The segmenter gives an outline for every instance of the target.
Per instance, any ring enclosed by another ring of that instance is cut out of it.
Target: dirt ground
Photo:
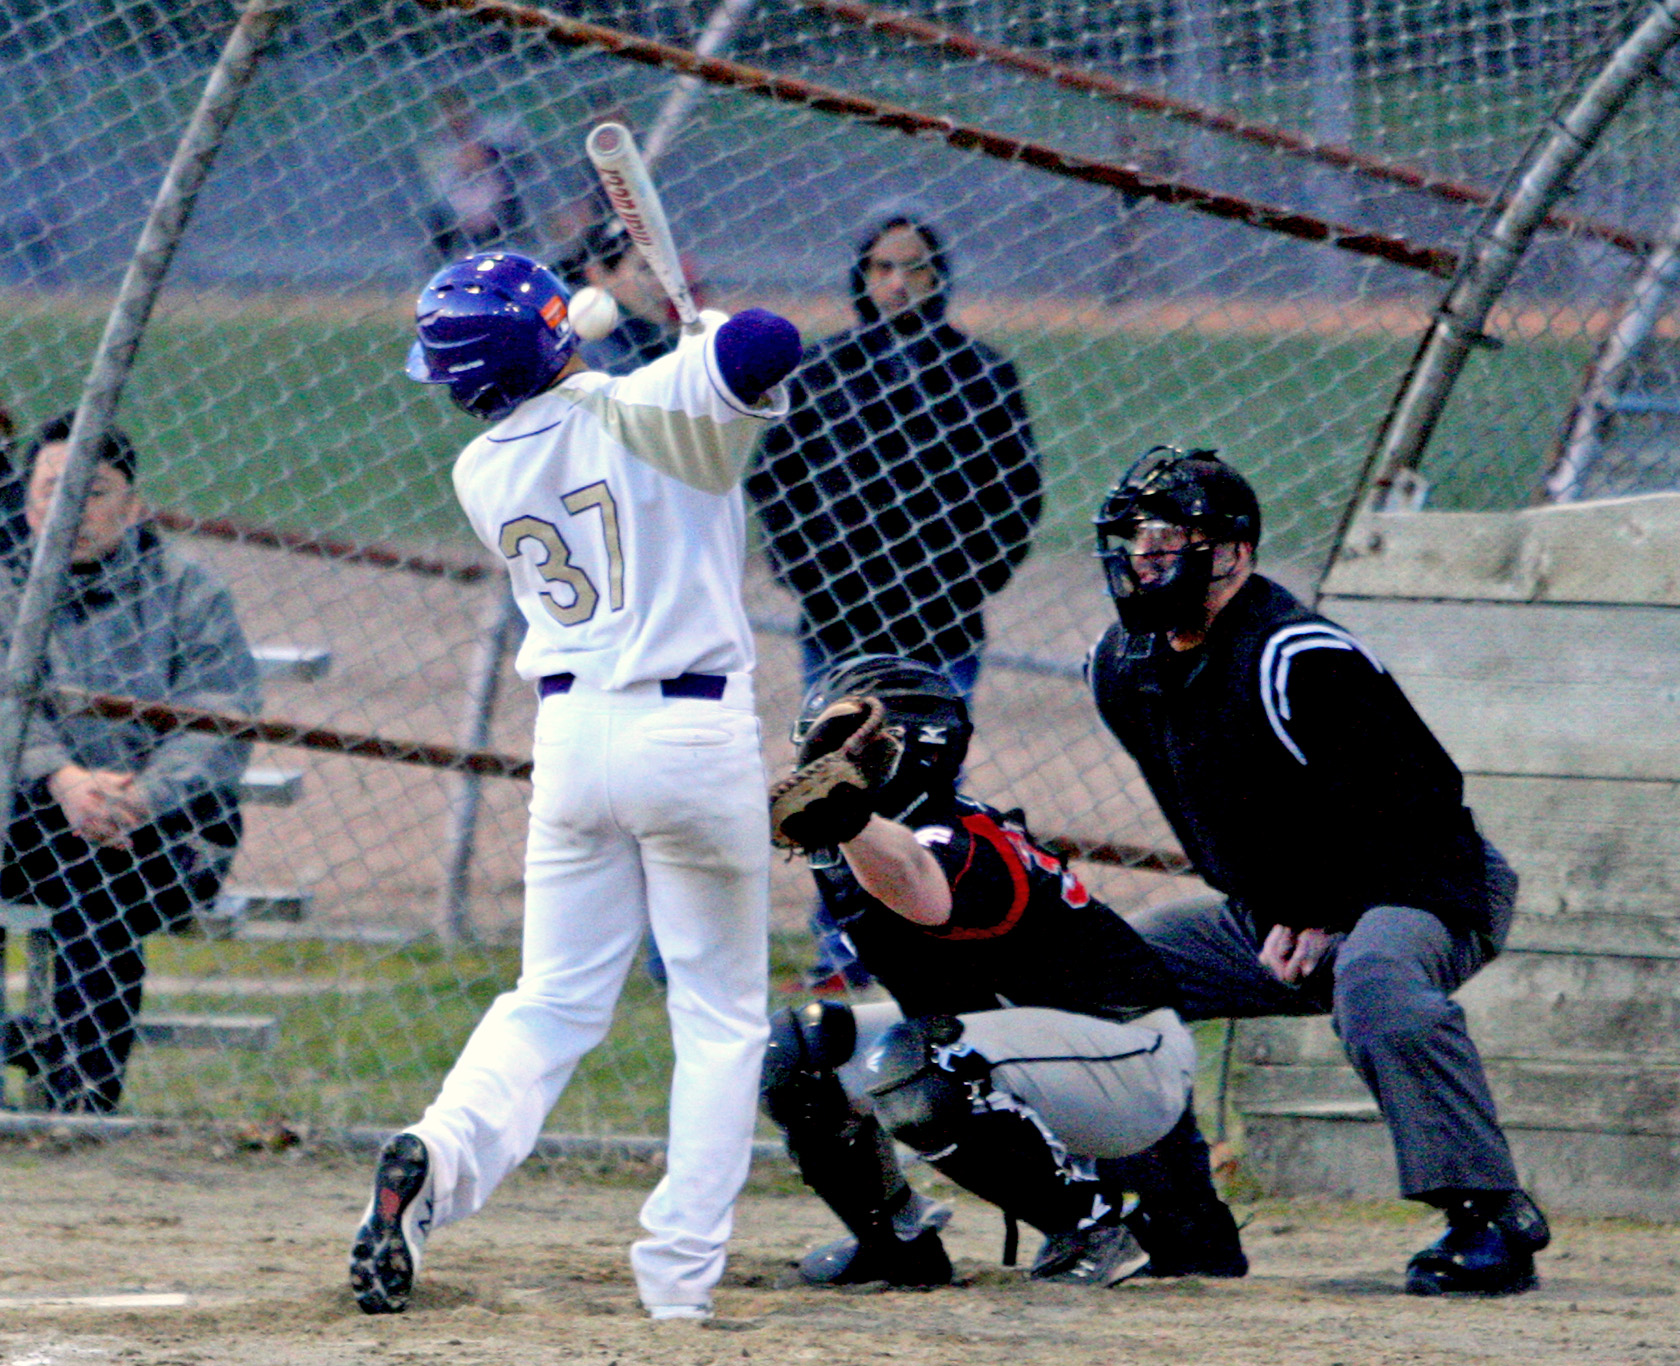
[[[712,1324],[654,1325],[640,1316],[624,1255],[651,1173],[529,1166],[506,1184],[483,1213],[432,1238],[415,1303],[402,1317],[362,1317],[345,1288],[344,1251],[365,1199],[369,1159],[341,1152],[244,1150],[234,1140],[145,1136],[91,1144],[46,1136],[0,1144],[0,1366],[76,1366],[107,1361],[142,1366],[364,1366],[533,1362],[633,1366],[710,1366],[754,1362],[857,1366],[885,1360],[936,1366],[1194,1362],[1206,1366],[1380,1366],[1387,1363],[1460,1362],[1634,1366],[1680,1363],[1680,1229],[1623,1222],[1558,1219],[1537,1291],[1502,1300],[1424,1301],[1400,1293],[1404,1258],[1436,1235],[1433,1216],[1407,1206],[1266,1201],[1237,1207],[1254,1270],[1245,1281],[1134,1282],[1102,1293],[1033,1284],[999,1265],[1000,1222],[989,1208],[959,1195],[948,1241],[964,1285],[926,1293],[856,1294],[779,1287],[791,1257],[833,1235],[835,1226],[816,1201],[775,1171],[758,1172],[741,1206],[730,1265]]]

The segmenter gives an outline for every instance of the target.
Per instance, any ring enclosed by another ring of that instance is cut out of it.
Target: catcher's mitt
[[[867,823],[873,809],[874,791],[889,778],[902,749],[901,742],[885,728],[885,710],[876,698],[851,695],[834,701],[818,716],[800,744],[794,772],[770,788],[771,837],[776,847],[806,851],[833,847],[857,837]]]

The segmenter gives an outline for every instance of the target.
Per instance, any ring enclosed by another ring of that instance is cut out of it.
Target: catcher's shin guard
[[[857,1037],[849,1006],[821,1001],[803,1008],[780,1011],[772,1019],[761,1090],[763,1109],[783,1132],[789,1154],[804,1180],[861,1242],[897,1238],[893,1217],[910,1203],[912,1193],[897,1163],[891,1140],[874,1117],[856,1112],[833,1069],[850,1059]]]
[[[1029,1105],[991,1084],[989,1062],[960,1041],[961,1023],[950,1016],[903,1021],[887,1031],[876,1054],[877,1078],[870,1088],[879,1118],[891,1134],[922,1154],[932,1167],[968,1190],[1047,1234],[1067,1231],[1112,1213],[1093,1174],[1080,1170]]]

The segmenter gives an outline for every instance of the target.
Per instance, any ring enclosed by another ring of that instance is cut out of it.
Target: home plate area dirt
[[[791,1259],[839,1232],[831,1216],[782,1169],[756,1171],[744,1200],[712,1323],[653,1325],[640,1314],[625,1256],[655,1170],[528,1163],[480,1214],[432,1238],[414,1304],[403,1316],[363,1317],[345,1287],[345,1251],[365,1202],[370,1158],[304,1145],[280,1152],[252,1148],[233,1136],[139,1136],[92,1143],[53,1133],[0,1141],[0,1366],[369,1366],[376,1363],[581,1363],[585,1366],[914,1362],[921,1366],[1035,1366],[1039,1363],[1355,1366],[1425,1362],[1680,1365],[1680,1231],[1668,1226],[1558,1218],[1535,1292],[1500,1300],[1421,1300],[1401,1293],[1405,1258],[1437,1235],[1435,1215],[1407,1205],[1264,1200],[1236,1205],[1253,1270],[1244,1281],[1136,1281],[1102,1292],[1033,1284],[1000,1263],[1001,1221],[991,1208],[936,1184],[929,1187],[957,1207],[947,1238],[962,1284],[926,1293],[850,1293],[785,1287]],[[1036,1245],[1026,1230],[1023,1260]]]

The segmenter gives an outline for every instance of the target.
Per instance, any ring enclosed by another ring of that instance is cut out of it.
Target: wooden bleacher
[[[278,1039],[278,1022],[273,1016],[163,1012],[147,1010],[136,1021],[140,1042],[150,1046],[264,1050],[273,1047]],[[303,889],[242,887],[235,885],[225,888],[189,929],[221,938],[232,934],[243,924],[261,920],[300,921],[307,916],[312,897]],[[17,1014],[39,1017],[46,1012],[50,987],[51,940],[49,930],[50,912],[36,905],[0,902],[0,949],[8,935],[22,936],[25,942],[25,986]],[[252,650],[263,678],[308,682],[320,679],[330,670],[331,654],[326,649],[268,645]],[[254,767],[247,769],[240,787],[243,804],[291,806],[302,794],[302,772],[282,768]],[[4,984],[0,979],[0,1025],[11,1009]]]
[[[1659,494],[1506,513],[1398,512],[1363,516],[1325,587],[1321,610],[1371,643],[1466,773],[1469,803],[1522,878],[1515,924],[1505,952],[1459,992],[1524,1183],[1544,1204],[1559,1211],[1680,1218],[1680,494]],[[1394,1163],[1387,1133],[1326,1021],[1273,1019],[1240,1024],[1233,1099],[1246,1135],[1247,1161],[1272,1191],[1372,1196],[1394,1194]]]

